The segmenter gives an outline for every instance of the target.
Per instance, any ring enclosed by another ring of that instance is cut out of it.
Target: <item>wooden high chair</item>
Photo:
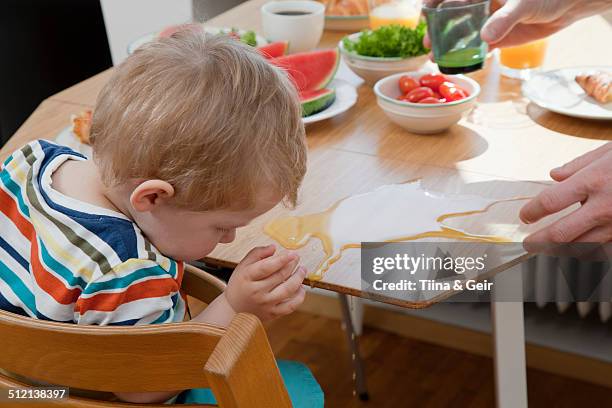
[[[38,320],[0,311],[0,368],[14,374],[52,384],[82,389],[109,392],[138,392],[179,390],[210,387],[220,407],[291,407],[291,403],[261,322],[254,315],[238,314],[227,329],[192,322],[132,327],[115,327],[83,326]],[[225,283],[203,271],[186,265],[182,288],[187,294],[208,304],[225,289]],[[69,407],[169,407],[163,404],[140,404],[95,400],[72,396],[63,400],[48,400],[40,404],[18,403],[20,407],[34,406]],[[0,374],[0,388],[29,387],[9,376]],[[200,407],[204,405],[182,405]]]

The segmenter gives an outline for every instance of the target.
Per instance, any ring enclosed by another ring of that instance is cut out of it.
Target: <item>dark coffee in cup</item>
[[[286,10],[288,11],[278,11],[273,13],[276,14],[286,16],[298,16],[310,14],[312,13],[308,11],[290,10]]]

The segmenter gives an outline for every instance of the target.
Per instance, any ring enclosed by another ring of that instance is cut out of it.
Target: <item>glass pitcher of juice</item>
[[[514,78],[523,79],[528,79],[533,72],[542,66],[546,52],[547,46],[547,39],[541,39],[518,46],[502,48],[499,53],[501,66],[501,71],[503,75]]]
[[[368,4],[369,8],[369,16],[370,28],[374,30],[382,26],[396,24],[405,26],[411,28],[415,28],[418,24],[420,16],[421,4],[422,0],[369,0]]]

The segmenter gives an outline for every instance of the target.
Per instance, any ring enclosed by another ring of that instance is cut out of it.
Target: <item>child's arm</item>
[[[229,282],[226,291],[209,304],[206,309],[191,320],[222,326],[228,326],[236,313],[243,312],[252,313],[264,321],[293,312],[304,300],[305,292],[302,283],[307,271],[302,267],[296,268],[299,258],[296,254],[289,253],[273,256],[277,249],[273,246],[253,248],[235,269]],[[114,393],[118,398],[124,401],[135,403],[157,403],[167,401],[181,391],[174,392]]]
[[[203,312],[196,316],[191,320],[224,326],[228,325],[236,313],[243,312],[251,313],[259,317],[263,322],[293,312],[304,300],[305,292],[302,283],[307,271],[302,266],[296,269],[299,259],[297,255],[293,253],[274,255],[276,249],[273,245],[265,247],[259,247],[250,251],[235,269],[231,277],[225,292],[214,300]]]

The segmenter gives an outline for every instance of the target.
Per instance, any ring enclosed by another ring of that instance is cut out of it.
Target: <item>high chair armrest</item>
[[[190,264],[185,264],[184,274],[182,284],[181,286],[187,295],[191,296],[209,305],[218,295],[222,294],[227,286],[225,282],[206,272]]]
[[[263,326],[258,318],[251,314],[238,313],[231,322],[224,335],[217,344],[204,367],[205,375],[216,398],[220,408],[291,408],[292,404],[286,389]]]

